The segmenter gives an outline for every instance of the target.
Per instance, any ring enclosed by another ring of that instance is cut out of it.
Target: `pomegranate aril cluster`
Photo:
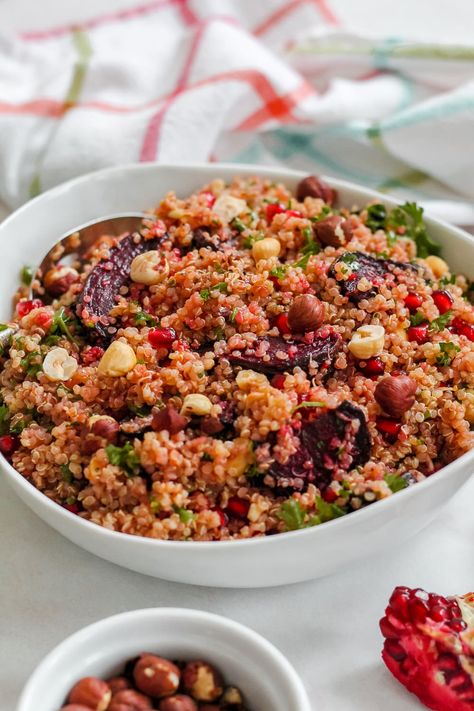
[[[127,662],[121,674],[105,680],[95,677],[86,677],[79,680],[70,691],[64,705],[60,711],[142,711],[150,710],[163,711],[249,711],[238,688],[226,685],[219,670],[205,660],[175,661],[149,653],[143,653],[138,657]]]

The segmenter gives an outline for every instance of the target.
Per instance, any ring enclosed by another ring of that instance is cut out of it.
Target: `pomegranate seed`
[[[171,328],[156,328],[150,330],[148,334],[148,342],[155,348],[160,348],[162,347],[169,348],[176,339],[176,332]]]
[[[297,210],[285,210],[285,213],[288,215],[286,216],[301,217],[303,216],[301,212]]]
[[[42,307],[45,304],[39,299],[35,299],[31,300],[22,300],[18,302],[17,307],[17,312],[19,317],[21,318],[30,313],[33,309]]]
[[[428,329],[428,324],[421,324],[417,326],[412,326],[408,328],[407,333],[408,340],[414,341],[420,345],[425,343],[429,340]]]
[[[429,611],[428,607],[424,601],[419,599],[413,599],[410,604],[410,616],[413,622],[418,623],[424,623],[428,616]]]
[[[288,318],[287,314],[281,314],[277,317],[276,321],[276,325],[278,329],[282,335],[286,335],[291,333],[288,322]]]
[[[384,646],[385,651],[394,659],[397,661],[402,661],[407,656],[403,648],[398,641],[391,639],[386,639]]]
[[[389,605],[396,611],[400,618],[407,620],[408,618],[408,612],[409,594],[410,592],[408,588],[399,586],[394,591],[391,596],[389,601]]]
[[[407,296],[404,301],[405,306],[412,312],[416,311],[423,303],[423,298],[419,295],[414,292],[410,292]]]
[[[396,639],[399,637],[399,633],[389,622],[386,617],[385,617],[380,620],[380,627],[382,634],[387,638],[391,638]]]
[[[468,323],[462,319],[458,317],[453,319],[451,326],[451,330],[455,333],[459,335],[465,336],[470,341],[474,342],[474,326]]]
[[[10,456],[14,452],[18,449],[19,445],[19,441],[17,437],[10,435],[4,435],[0,437],[0,452],[6,457]]]
[[[461,632],[467,628],[467,626],[466,622],[462,619],[458,618],[453,620],[448,623],[450,628],[454,631],[457,632]]]
[[[436,605],[430,609],[430,616],[433,620],[438,621],[443,621],[449,619],[449,612],[444,606]]]
[[[227,507],[226,511],[229,515],[234,516],[240,518],[247,518],[248,512],[250,507],[250,503],[249,501],[236,496],[233,496],[229,498]]]
[[[322,495],[322,497],[325,501],[329,503],[333,503],[338,497],[338,495],[332,488],[328,487],[324,492]]]
[[[449,292],[445,290],[437,290],[432,293],[432,297],[434,302],[437,307],[440,314],[444,314],[451,309],[454,302],[453,298]]]
[[[63,504],[63,508],[74,514],[78,514],[80,510],[79,506],[77,503],[69,504],[65,503],[67,504]]]
[[[266,218],[268,223],[271,223],[275,215],[285,212],[285,208],[282,204],[278,203],[272,203],[267,205],[266,210]]]
[[[384,373],[385,369],[385,365],[380,357],[376,356],[368,359],[363,367],[359,365],[360,370],[368,377],[378,376]]]
[[[389,418],[381,417],[377,417],[376,422],[377,429],[380,431],[389,442],[393,443],[397,440],[400,433],[401,423],[395,420]]]
[[[208,191],[204,191],[199,194],[204,198],[205,203],[208,207],[212,207],[216,200],[216,198],[212,192]]]
[[[226,526],[228,523],[228,517],[224,511],[224,510],[218,507],[213,508],[215,509],[211,509],[214,511],[218,514],[220,519],[220,523],[222,527]]]
[[[448,672],[451,671],[457,671],[459,668],[459,664],[457,660],[453,655],[445,653],[440,655],[438,659],[438,665],[440,670]]]
[[[84,352],[82,358],[83,362],[88,365],[101,359],[104,352],[104,349],[98,346],[94,346]]]
[[[45,310],[42,310],[35,316],[34,321],[36,325],[47,331],[49,330],[53,322],[53,318],[51,314]]]
[[[274,375],[271,381],[271,385],[275,388],[281,390],[283,390],[285,385],[286,375],[282,374],[278,374]]]

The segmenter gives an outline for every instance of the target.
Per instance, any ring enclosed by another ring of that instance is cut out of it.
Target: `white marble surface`
[[[13,711],[21,687],[36,664],[58,642],[78,628],[107,615],[139,607],[177,605],[199,608],[223,614],[249,625],[269,638],[288,656],[303,677],[315,711],[415,711],[422,707],[390,678],[380,661],[381,639],[377,624],[392,588],[398,584],[417,586],[447,594],[474,589],[473,521],[474,483],[472,479],[429,528],[394,554],[364,562],[336,576],[304,584],[268,590],[225,590],[188,587],[152,579],[121,569],[80,550],[47,527],[14,497],[4,482],[0,482],[0,598],[2,606],[0,629],[0,711]],[[44,0],[33,3],[28,0],[0,0],[0,31],[38,28],[76,20],[113,8],[131,6],[133,0]],[[446,34],[467,41],[473,40],[472,24],[462,20],[463,13],[467,21],[469,3],[459,0],[437,4],[438,10],[433,18],[433,0],[418,0],[410,5],[410,17],[426,18],[425,26],[435,34],[441,23]],[[362,29],[364,17],[370,17],[372,30],[381,30],[386,16],[378,0],[350,3],[346,0],[332,0],[335,9]],[[413,25],[400,3],[395,9],[390,0],[392,34],[401,34]]]

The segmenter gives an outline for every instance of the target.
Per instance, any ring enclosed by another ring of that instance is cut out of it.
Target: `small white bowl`
[[[204,659],[217,667],[222,673],[226,682],[240,688],[251,711],[311,711],[310,703],[300,678],[288,660],[268,641],[252,630],[236,622],[220,616],[196,610],[175,608],[151,608],[122,613],[99,621],[82,629],[69,637],[52,650],[37,667],[26,684],[19,700],[17,711],[59,711],[72,687],[81,677],[94,676],[105,679],[121,672],[126,661],[145,651],[173,659]]]
[[[467,480],[474,470],[474,449],[426,480],[372,505],[317,527],[266,537],[218,542],[164,541],[118,533],[99,526],[70,513],[37,490],[1,456],[0,470],[20,498],[41,518],[75,544],[112,562],[138,572],[173,581],[220,587],[261,587],[285,584],[321,577],[346,568],[348,564],[365,556],[400,548],[403,542],[426,526]],[[151,208],[172,188],[183,198],[214,178],[229,180],[235,175],[262,175],[273,181],[282,181],[292,189],[305,174],[297,171],[237,164],[176,165],[138,164],[104,170],[69,182],[45,193],[18,210],[0,225],[0,319],[9,319],[11,315],[11,298],[18,285],[18,274],[24,263],[38,264],[51,245],[63,234],[81,224],[107,215]],[[444,257],[454,270],[474,279],[474,239],[466,233],[439,220],[425,219],[431,234],[442,246]],[[329,183],[338,191],[341,203],[350,206],[376,200],[392,207],[398,203],[383,195],[345,181],[328,179]]]

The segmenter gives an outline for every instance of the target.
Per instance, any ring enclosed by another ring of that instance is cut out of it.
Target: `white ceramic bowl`
[[[422,529],[469,478],[474,468],[474,451],[471,451],[425,481],[363,509],[320,526],[270,537],[226,542],[184,542],[162,541],[131,536],[107,530],[73,515],[44,496],[0,457],[0,469],[21,499],[45,521],[76,544],[105,559],[139,572],[174,581],[212,586],[235,587],[260,587],[290,583],[323,576],[346,567],[348,563],[364,556],[400,547],[401,542]],[[75,180],[53,189],[25,205],[0,225],[0,319],[8,319],[11,313],[11,296],[17,287],[19,270],[24,263],[37,264],[52,244],[65,232],[82,223],[110,214],[150,208],[171,188],[184,197],[215,177],[228,179],[235,175],[264,175],[293,187],[304,174],[294,171],[239,165],[177,165],[139,164],[101,171]],[[443,255],[454,269],[474,279],[474,239],[465,232],[434,219],[427,219],[430,233],[443,247]],[[363,204],[374,198],[392,207],[397,203],[382,195],[343,181],[328,180],[338,190],[342,204]]]
[[[25,686],[16,711],[59,711],[72,687],[81,677],[94,676],[105,679],[121,672],[126,661],[145,651],[173,659],[204,659],[220,669],[228,683],[239,687],[253,711],[310,711],[311,707],[301,680],[288,660],[268,641],[252,630],[236,622],[220,616],[196,610],[175,608],[152,608],[123,613],[99,621],[78,631],[54,648],[37,667]]]

